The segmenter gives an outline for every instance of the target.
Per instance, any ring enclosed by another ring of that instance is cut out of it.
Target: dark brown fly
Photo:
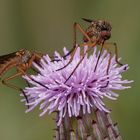
[[[7,86],[17,90],[20,91],[22,91],[24,96],[25,96],[26,101],[28,102],[28,100],[25,93],[23,92],[21,88],[20,88],[15,85],[8,83],[8,81],[17,77],[18,76],[27,75],[30,79],[44,87],[48,89],[49,88],[40,83],[36,81],[32,78],[26,73],[29,68],[32,68],[32,64],[33,62],[37,62],[37,64],[42,57],[42,55],[34,52],[33,53],[27,50],[24,49],[13,53],[1,56],[0,57],[0,76],[1,78],[4,74],[5,73],[11,69],[11,68],[15,67],[17,70],[17,72],[10,76],[2,79],[1,80],[2,83]]]
[[[83,20],[89,23],[89,27],[88,25],[87,29],[83,29],[78,23],[74,23],[74,44],[72,50],[67,54],[63,57],[65,58],[69,55],[71,54],[71,58],[69,62],[63,67],[57,70],[57,71],[61,70],[69,65],[73,59],[75,53],[77,49],[77,47],[81,47],[88,46],[88,48],[86,52],[82,52],[82,57],[78,64],[77,65],[73,70],[72,72],[65,82],[66,83],[73,74],[80,64],[84,58],[87,52],[89,52],[94,47],[98,45],[101,46],[100,53],[97,60],[94,70],[95,71],[96,71],[99,60],[102,53],[103,48],[107,49],[109,51],[110,57],[108,64],[107,71],[107,75],[108,75],[110,64],[111,59],[112,55],[111,50],[110,52],[106,45],[107,44],[106,41],[107,40],[111,37],[111,29],[112,29],[111,25],[108,21],[102,20],[92,20],[83,18]],[[83,35],[83,40],[82,44],[78,44],[77,46],[77,28]],[[109,44],[115,47],[116,61],[119,65],[122,65],[118,60],[117,46],[116,43],[109,43]]]
[[[90,39],[89,39],[85,36],[83,37],[83,41],[86,42],[92,42],[92,43],[96,42],[96,44],[101,45],[103,45],[105,41],[109,39],[111,36],[111,29],[112,29],[111,25],[108,21],[100,20],[94,20],[84,19],[84,18],[82,19],[90,23],[89,27],[85,30],[85,32]]]

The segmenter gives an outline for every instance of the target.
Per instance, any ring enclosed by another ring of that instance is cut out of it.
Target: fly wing
[[[0,56],[0,76],[6,72],[9,68],[15,66],[10,64],[14,63],[13,62],[13,59],[15,62],[14,58],[16,58],[16,53],[11,53],[6,55]]]
[[[7,62],[8,61],[12,60],[11,59],[16,57],[16,52],[15,52],[13,53],[12,53],[0,56],[0,65],[1,65]]]

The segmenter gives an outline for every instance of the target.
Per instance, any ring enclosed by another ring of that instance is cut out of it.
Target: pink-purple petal
[[[122,73],[129,69],[128,65],[119,66],[115,60],[115,54],[111,59],[111,61],[108,74],[107,75],[107,70],[110,57],[109,53],[105,50],[102,54],[99,60],[96,71],[95,70],[96,63],[100,52],[99,52],[95,46],[93,53],[89,57],[87,53],[84,59],[74,73],[66,83],[65,82],[81,58],[80,51],[80,47],[78,47],[71,63],[65,68],[59,71],[56,70],[65,66],[70,60],[70,55],[65,59],[56,51],[55,54],[56,59],[60,59],[62,61],[51,61],[51,58],[47,55],[43,56],[41,60],[39,65],[35,63],[34,64],[35,69],[39,72],[37,75],[30,75],[36,81],[32,81],[28,76],[22,76],[31,86],[24,89],[26,96],[28,97],[29,103],[24,104],[31,106],[26,112],[33,110],[40,103],[40,107],[39,109],[43,112],[39,115],[42,116],[48,112],[50,114],[55,111],[59,111],[59,117],[57,125],[60,125],[62,118],[64,118],[66,114],[70,117],[76,116],[75,117],[79,116],[82,112],[84,114],[89,113],[90,115],[92,108],[96,108],[100,110],[108,113],[110,112],[106,107],[103,101],[104,97],[112,100],[116,100],[118,98],[118,94],[113,91],[116,90],[123,90],[131,87],[126,85],[134,81],[122,80]],[[63,50],[65,56],[68,52],[67,50],[65,47]],[[46,86],[50,89],[48,89],[41,85],[42,84]],[[84,50],[86,51],[88,46],[86,46]],[[22,101],[27,102],[24,98]],[[40,85],[36,82],[42,83]]]

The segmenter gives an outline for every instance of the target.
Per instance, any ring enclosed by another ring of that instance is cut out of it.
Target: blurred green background
[[[140,1],[136,0],[96,0],[45,0],[36,1],[34,0],[0,0],[0,55],[7,54],[18,50],[24,48],[34,51],[45,52],[51,54],[56,50],[62,53],[62,49],[64,46],[71,48],[73,40],[73,23],[76,22],[80,23],[84,27],[86,27],[86,23],[81,20],[82,17],[94,19],[104,19],[109,20],[112,24],[113,29],[112,32],[112,38],[109,40],[117,43],[119,48],[119,56],[123,57],[122,63],[128,63],[130,67],[129,71],[123,77],[135,81],[132,85],[132,88],[124,91],[119,92],[120,94],[118,101],[109,101],[108,106],[113,110],[112,113],[113,120],[119,123],[119,127],[123,140],[140,140],[140,134],[139,130],[140,120],[140,108],[139,110],[140,96],[138,84],[140,76],[139,77],[140,67],[139,62],[140,57],[139,53],[140,49]],[[51,140],[52,138],[54,125],[51,117],[45,116],[41,118],[38,117],[39,111],[37,109],[27,114],[23,113],[26,109],[23,103],[20,103],[21,98],[18,92],[12,89],[10,89],[0,84],[0,140]],[[20,86],[24,86],[22,81],[19,77],[18,81],[12,81],[20,84]]]

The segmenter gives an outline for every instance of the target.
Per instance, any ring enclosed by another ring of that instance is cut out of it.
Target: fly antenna
[[[90,23],[94,21],[93,20],[84,18],[81,19],[83,20]]]

